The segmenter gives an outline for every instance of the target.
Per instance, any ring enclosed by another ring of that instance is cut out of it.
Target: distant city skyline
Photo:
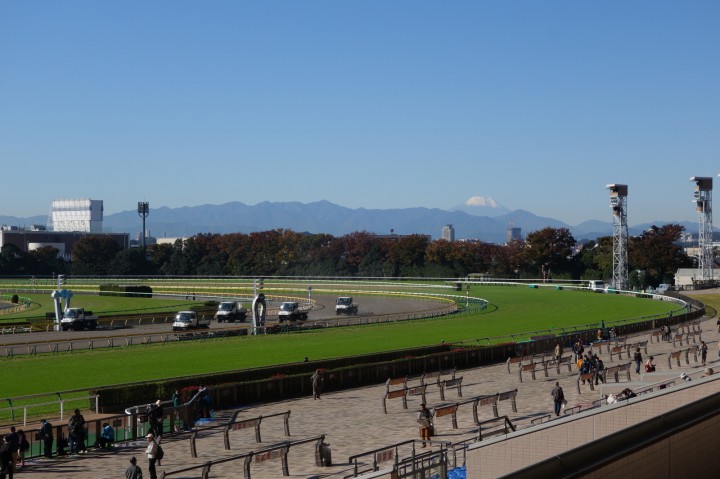
[[[490,197],[510,210],[523,209],[573,225],[589,220],[611,220],[607,183],[628,184],[628,223],[696,221],[691,176],[720,177],[720,66],[718,62],[720,4],[708,0],[681,4],[669,1],[607,2],[451,2],[215,1],[211,3],[130,0],[123,2],[5,0],[0,3],[0,157],[3,167],[0,216],[28,217],[48,214],[54,198],[89,198],[103,200],[106,215],[134,209],[140,200],[155,208],[241,203],[329,201],[348,208],[391,209],[422,207],[449,210],[474,197]]]

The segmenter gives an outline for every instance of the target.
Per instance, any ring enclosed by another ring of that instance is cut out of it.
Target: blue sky
[[[47,214],[53,198],[104,199],[105,214],[134,209],[137,201],[149,201],[151,208],[207,204],[326,200],[352,208],[454,207],[472,196],[489,196],[510,209],[520,208],[575,224],[588,219],[611,221],[607,183],[629,184],[628,222],[696,220],[690,176],[717,176],[720,169],[720,3],[715,1],[674,2],[480,1],[74,1],[0,0],[0,162],[4,178],[0,190],[0,215],[25,216]]]

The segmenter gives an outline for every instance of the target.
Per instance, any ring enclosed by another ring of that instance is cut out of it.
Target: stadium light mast
[[[142,220],[142,248],[145,249],[146,245],[146,218],[149,214],[149,202],[138,202],[138,206],[137,211]]]
[[[699,240],[698,269],[697,278],[706,282],[713,280],[713,263],[712,236],[712,195],[713,179],[710,177],[692,177],[689,179],[695,183],[694,194],[694,198],[693,202],[699,215]]]
[[[613,217],[613,269],[612,288],[620,290],[628,290],[628,235],[627,212],[627,202],[628,186],[623,184],[608,184],[607,187],[610,191],[610,205],[612,209]]]

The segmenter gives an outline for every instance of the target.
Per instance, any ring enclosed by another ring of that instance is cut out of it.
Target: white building
[[[102,232],[103,210],[103,200],[81,199],[61,199],[59,200],[53,200],[50,216],[50,230],[58,232],[90,232],[97,233]]]
[[[451,242],[455,241],[455,231],[452,225],[448,224],[443,227],[441,235],[441,239]]]

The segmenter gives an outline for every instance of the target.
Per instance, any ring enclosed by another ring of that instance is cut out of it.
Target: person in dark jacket
[[[43,453],[45,458],[52,458],[53,435],[53,431],[52,426],[45,418],[41,422],[41,426],[39,432],[40,439],[43,441]]]
[[[13,478],[12,454],[11,445],[10,443],[11,439],[8,434],[2,438],[2,443],[0,446],[0,479]]]

